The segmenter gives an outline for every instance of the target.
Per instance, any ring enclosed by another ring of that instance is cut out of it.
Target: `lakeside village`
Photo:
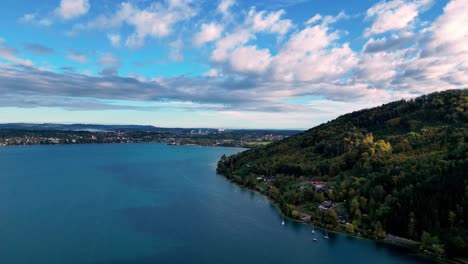
[[[283,139],[289,135],[278,132],[271,133],[245,130],[236,130],[194,129],[181,132],[153,131],[82,131],[48,130],[26,130],[0,129],[0,146],[21,145],[40,145],[63,144],[89,144],[112,143],[164,143],[170,145],[186,145],[217,146],[234,147],[251,148],[256,146],[265,145]]]
[[[333,193],[338,187],[338,182],[332,179],[324,180],[320,178],[311,178],[302,177],[290,184],[286,184],[287,188],[286,195],[300,195],[313,197],[314,202],[307,203],[296,206],[286,203],[284,195],[281,194],[280,188],[285,188],[284,179],[289,177],[268,177],[264,175],[249,175],[244,179],[238,176],[228,176],[227,178],[245,187],[258,192],[270,198],[279,208],[284,215],[294,220],[312,225],[312,232],[315,236],[315,226],[322,228],[326,231],[325,239],[329,239],[328,231],[334,231],[344,233],[355,236],[373,239],[386,243],[414,249],[424,249],[424,253],[429,255],[440,256],[437,248],[431,248],[430,242],[420,242],[386,233],[381,227],[373,230],[358,229],[345,209],[346,200],[339,202],[326,199],[324,193],[329,197],[333,197]],[[363,221],[369,216],[362,214]],[[251,165],[247,163],[247,168]],[[318,241],[314,236],[314,241]],[[224,156],[221,161],[226,158]]]
[[[310,222],[312,219],[313,212],[319,210],[317,211],[324,212],[330,210],[334,211],[338,218],[338,222],[343,225],[348,225],[350,220],[349,215],[343,210],[341,210],[341,204],[330,200],[325,200],[321,202],[316,204],[315,207],[316,210],[311,210],[310,206],[303,211],[298,208],[291,211],[291,215],[294,219],[299,220],[303,222]],[[332,191],[334,188],[335,181],[328,181],[326,182],[321,180],[313,179],[311,180],[305,181],[295,185],[294,188],[300,191],[305,191],[307,188],[311,188],[315,191]],[[274,185],[276,181],[275,178],[268,178],[262,175],[256,177],[257,184],[253,188],[254,190],[262,193],[263,194],[268,195],[277,191],[277,187]]]

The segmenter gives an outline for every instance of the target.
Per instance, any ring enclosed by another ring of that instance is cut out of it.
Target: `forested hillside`
[[[355,233],[374,238],[384,238],[387,233],[423,242],[420,247],[435,254],[466,255],[468,251],[467,229],[468,213],[468,90],[451,90],[422,96],[408,101],[397,101],[375,108],[350,113],[300,134],[266,146],[252,149],[230,157],[223,157],[218,164],[218,172],[240,184],[262,191],[278,203],[285,214],[298,218],[310,215],[313,222],[327,228]]]

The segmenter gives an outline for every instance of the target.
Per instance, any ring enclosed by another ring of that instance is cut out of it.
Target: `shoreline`
[[[408,250],[408,254],[416,257],[425,259],[432,262],[436,261],[439,263],[459,263],[454,260],[445,258],[438,260],[432,255],[422,252],[418,249],[416,245],[405,244],[391,241],[386,238],[382,239],[374,239],[367,237],[357,235],[349,234],[349,233],[336,230],[328,230],[327,228],[328,233],[342,235],[356,239],[361,239],[388,246],[394,246],[399,248]],[[263,196],[267,198],[270,203],[275,207],[277,211],[282,217],[291,221],[309,226],[315,226],[313,227],[322,231],[326,230],[320,226],[314,225],[310,222],[306,222],[302,220],[296,219],[286,215],[281,209],[278,203],[274,200],[268,195],[261,191],[255,188],[245,186],[239,184],[233,180],[226,177],[225,175],[217,173],[220,176],[239,187],[254,192]],[[420,242],[414,241],[419,245]],[[396,236],[390,235],[394,237]],[[408,239],[402,238],[406,240]]]
[[[160,144],[169,146],[174,147],[182,146],[203,147],[211,147],[234,148],[239,148],[247,150],[247,149],[251,149],[251,147],[242,146],[235,146],[215,145],[211,145],[189,144],[181,144],[175,145],[164,142],[159,142],[153,141],[155,142],[104,142],[82,143],[68,143],[46,144],[18,144],[0,145],[0,150],[1,148],[12,147],[17,147],[40,146],[57,146],[80,145],[109,145],[113,144],[117,145],[132,144]]]

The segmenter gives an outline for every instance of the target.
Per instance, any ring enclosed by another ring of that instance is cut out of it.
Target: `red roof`
[[[313,181],[312,183],[315,185],[323,185],[326,183],[323,181]]]

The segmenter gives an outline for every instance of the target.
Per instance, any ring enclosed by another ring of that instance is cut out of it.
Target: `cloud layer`
[[[239,116],[279,113],[304,114],[328,112],[334,114],[342,112],[326,107],[332,105],[347,110],[354,109],[353,105],[369,106],[440,90],[466,88],[468,83],[468,15],[468,2],[464,0],[451,0],[433,21],[423,21],[422,15],[435,6],[432,0],[394,0],[378,2],[366,10],[364,17],[339,10],[334,14],[313,14],[300,22],[290,18],[284,6],[292,3],[277,1],[278,9],[264,9],[260,6],[243,8],[233,0],[221,0],[213,7],[210,15],[203,15],[202,7],[198,2],[189,0],[169,0],[148,3],[122,2],[106,13],[90,15],[93,7],[88,0],[73,1],[62,0],[57,8],[43,16],[33,13],[22,16],[18,21],[50,26],[57,22],[82,18],[68,27],[68,35],[75,37],[93,32],[101,32],[105,41],[114,49],[92,53],[71,48],[63,52],[68,61],[97,68],[99,70],[89,73],[70,70],[49,70],[41,68],[4,40],[0,40],[0,91],[8,100],[8,104],[21,107],[50,106],[71,109],[106,109],[125,108],[152,109],[157,106],[148,103],[176,102],[181,108],[184,102],[197,105],[200,109],[217,111]],[[147,75],[135,73],[120,75],[120,69],[128,63],[146,69],[163,62],[150,58],[129,62],[118,56],[116,50],[159,49],[165,47],[168,61],[182,65],[186,62],[199,61],[206,69],[203,74],[173,76]],[[55,55],[57,50],[35,43],[23,43],[24,50],[35,56]],[[342,26],[348,20],[361,20],[362,32],[353,40]],[[115,100],[145,102],[137,107],[130,103],[115,104]],[[156,42],[163,45],[152,47]],[[357,46],[356,39],[363,43]]]

